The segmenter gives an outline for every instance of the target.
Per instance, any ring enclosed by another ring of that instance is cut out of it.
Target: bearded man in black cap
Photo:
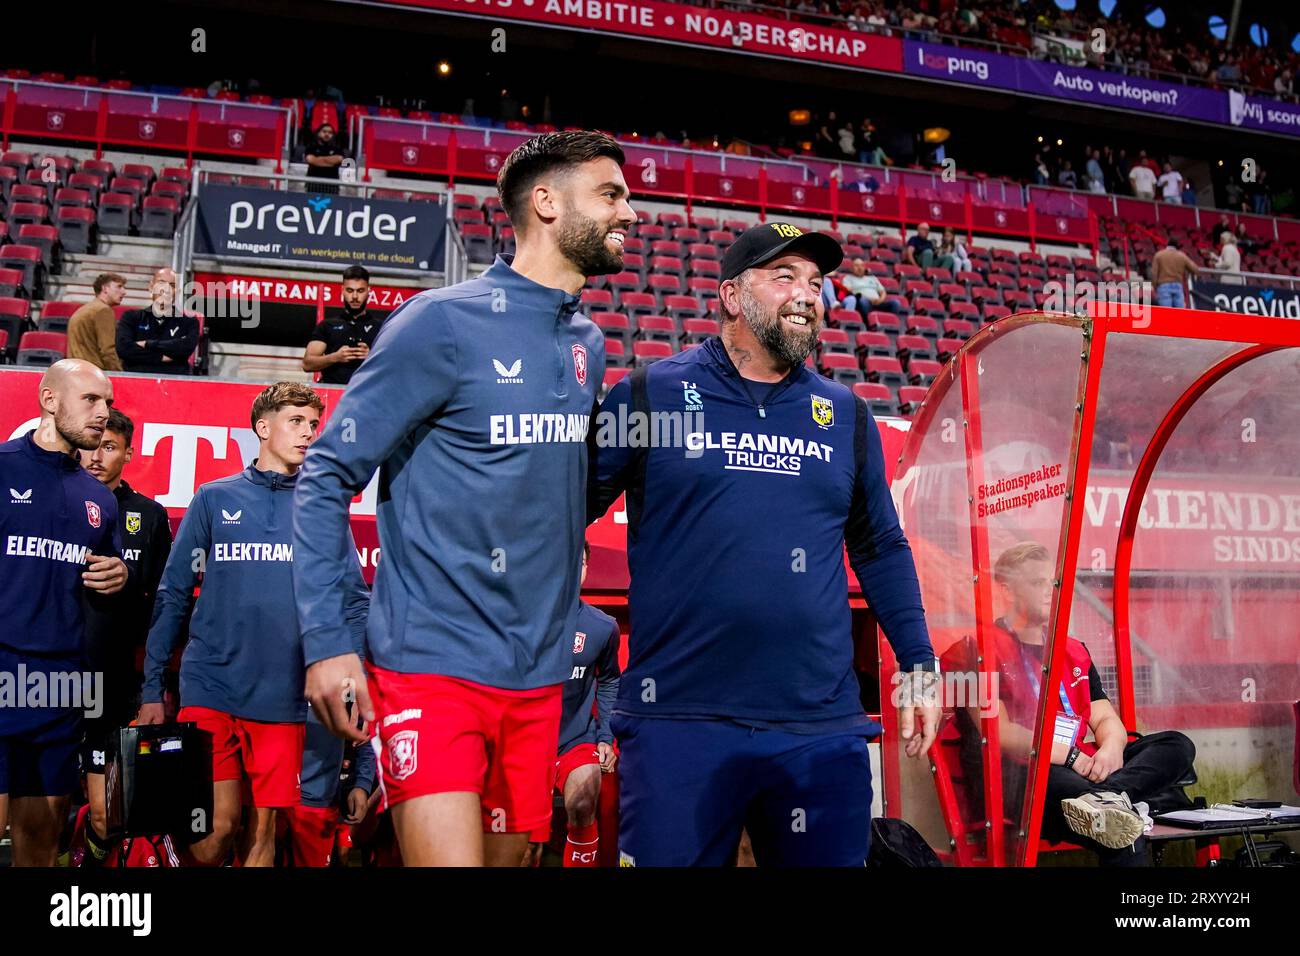
[[[919,760],[934,739],[940,712],[932,693],[938,672],[923,613],[915,566],[888,492],[880,436],[865,401],[805,366],[822,323],[821,283],[842,260],[841,246],[831,237],[778,222],[750,228],[728,248],[721,265],[721,337],[637,370],[614,386],[602,407],[588,491],[589,522],[627,492],[630,632],[629,656],[610,724],[621,749],[620,866],[722,866],[734,858],[743,827],[760,866],[863,866],[870,842],[871,776],[867,740],[880,731],[863,710],[856,678],[844,551],[895,653],[905,680],[895,696],[904,750]],[[684,410],[695,419],[677,442],[620,440],[608,433],[607,424]]]

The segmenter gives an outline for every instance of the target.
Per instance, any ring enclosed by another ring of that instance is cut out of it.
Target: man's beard
[[[363,302],[359,308],[355,309],[345,301],[343,307],[345,314],[350,318],[356,318],[363,314],[367,311],[367,303]]]
[[[810,316],[808,325],[802,330],[786,328],[778,310],[765,313],[763,306],[743,287],[740,291],[740,301],[742,314],[760,345],[780,364],[793,368],[803,364],[815,348],[819,326],[815,318],[815,305],[809,303],[804,310],[793,309],[789,311],[801,311]]]
[[[558,246],[561,253],[586,277],[617,273],[623,271],[623,259],[621,253],[611,253],[606,244],[609,227],[572,210],[563,217],[558,236]]]
[[[54,423],[56,430],[63,439],[77,449],[90,451],[98,448],[102,437],[102,433],[97,435],[87,431],[84,426],[80,432],[75,431],[67,416],[60,413],[55,415]]]

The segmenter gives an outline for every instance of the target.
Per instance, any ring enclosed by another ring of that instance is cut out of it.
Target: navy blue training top
[[[638,451],[618,435],[617,422],[636,411],[631,376],[610,390],[593,431],[596,459],[589,491],[589,520],[600,517],[623,490],[627,492],[630,632],[628,668],[621,681],[616,712],[645,717],[722,718],[805,733],[868,727],[854,670],[845,549],[867,600],[904,668],[934,662],[911,551],[898,521],[885,479],[881,439],[867,406],[847,388],[799,366],[758,402],[746,388],[719,338],[649,366],[644,373],[649,413],[678,413],[649,424],[668,442]]]

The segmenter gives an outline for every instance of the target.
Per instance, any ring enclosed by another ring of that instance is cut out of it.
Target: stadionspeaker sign
[[[281,191],[221,185],[205,185],[200,188],[195,250],[198,255],[284,260],[418,270],[441,270],[445,238],[446,208],[440,204]]]
[[[1300,319],[1300,291],[1261,286],[1197,281],[1193,288],[1194,305],[1219,311],[1251,315],[1261,315]]]

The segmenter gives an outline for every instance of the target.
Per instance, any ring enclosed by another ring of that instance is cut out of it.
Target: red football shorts
[[[253,806],[266,809],[298,806],[301,798],[300,780],[305,734],[305,723],[273,723],[248,720],[208,708],[189,706],[179,709],[177,721],[194,722],[201,730],[211,733],[213,738],[213,781],[246,780],[246,796]]]
[[[435,793],[472,792],[480,795],[484,832],[528,832],[549,819],[555,742],[558,737],[562,706],[562,684],[529,690],[505,690],[443,675],[405,674],[367,665],[369,688],[382,747],[379,762],[385,809],[406,800]]]
[[[599,765],[600,759],[596,744],[592,743],[580,743],[562,754],[555,760],[553,789],[563,795],[567,779],[574,770],[587,765]],[[550,832],[550,817],[545,824],[535,828],[530,834],[530,842],[536,843],[549,841]]]
[[[339,827],[340,813],[337,807],[310,807],[299,804],[277,815],[286,823],[285,841],[292,865],[299,868],[328,867],[334,850],[337,831]]]

